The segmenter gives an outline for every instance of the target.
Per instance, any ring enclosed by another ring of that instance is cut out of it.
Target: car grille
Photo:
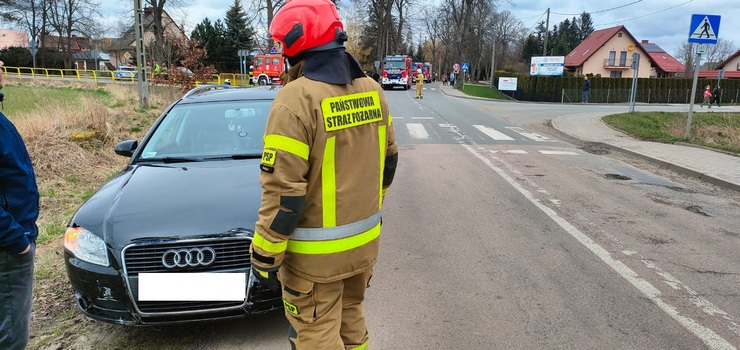
[[[204,241],[194,241],[183,243],[178,242],[153,245],[132,246],[125,251],[124,258],[128,277],[142,273],[181,272],[211,272],[244,269],[250,269],[250,258],[249,247],[251,241],[246,239],[236,239],[232,240]],[[163,265],[162,257],[166,251],[173,249],[189,249],[211,247],[216,253],[215,261],[208,266],[167,268]]]
[[[184,314],[240,308],[244,306],[245,301],[138,301],[138,273],[170,273],[193,272],[243,272],[247,277],[251,266],[249,249],[251,242],[250,238],[238,239],[200,240],[194,241],[139,245],[130,246],[125,249],[123,255],[123,261],[126,267],[127,278],[132,294],[132,299],[141,313],[151,315]],[[216,258],[209,266],[167,268],[163,265],[162,257],[165,252],[172,249],[178,250],[183,249],[204,248],[210,246],[216,253]]]

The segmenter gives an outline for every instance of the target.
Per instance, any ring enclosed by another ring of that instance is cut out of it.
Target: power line
[[[595,27],[610,25],[615,24],[619,24],[637,19],[642,18],[663,12],[670,10],[689,3],[695,1],[693,0],[689,0],[682,3],[654,12],[650,13],[640,16],[627,19],[613,22],[597,24]]]
[[[637,1],[611,8],[592,12],[587,12],[590,14],[596,14],[610,11],[618,9],[632,5],[640,2],[643,0],[637,0]],[[581,13],[571,13],[573,14],[566,13],[550,12],[553,14],[567,16],[577,16],[583,14]],[[588,11],[583,11],[586,12]]]
[[[535,26],[540,23],[540,21],[542,18],[547,12],[546,10],[545,13],[544,11],[530,28],[530,29],[526,32],[531,33]]]

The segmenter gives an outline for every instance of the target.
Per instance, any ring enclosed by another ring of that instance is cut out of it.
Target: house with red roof
[[[704,78],[718,78],[719,70],[723,70],[723,78],[733,79],[740,79],[740,50],[739,50],[733,54],[715,67],[715,70],[703,70],[699,71],[699,77]]]
[[[632,77],[634,73],[632,66],[634,53],[640,54],[638,77],[642,78],[655,77],[669,77],[684,74],[684,66],[674,58],[657,45],[646,40],[640,42],[629,32],[624,25],[618,26],[595,31],[590,35],[565,57],[565,69],[577,75],[599,75],[603,77],[624,78]]]
[[[685,72],[685,65],[681,63],[655,43],[651,43],[647,40],[642,40],[640,43],[640,47],[647,53],[650,58],[651,64],[651,72],[650,77],[670,77],[683,76]]]

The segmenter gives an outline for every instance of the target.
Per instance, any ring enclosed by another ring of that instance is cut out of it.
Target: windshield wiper
[[[200,162],[204,159],[202,158],[190,157],[163,157],[159,158],[153,158],[139,159],[136,161],[141,162],[155,162],[172,163],[195,162]]]
[[[261,159],[262,155],[260,154],[236,154],[234,155],[227,155],[221,156],[207,157],[203,158],[203,160],[207,160],[228,159]]]

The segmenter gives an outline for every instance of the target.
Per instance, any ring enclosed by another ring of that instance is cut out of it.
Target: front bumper
[[[241,317],[251,314],[258,314],[282,308],[282,299],[280,294],[260,285],[256,278],[251,275],[251,267],[227,271],[244,273],[247,283],[244,300],[235,302],[137,302],[138,278],[134,276],[128,276],[119,260],[111,259],[112,267],[104,267],[81,261],[65,250],[64,256],[67,272],[79,309],[88,317],[102,321],[128,325],[171,324]]]

